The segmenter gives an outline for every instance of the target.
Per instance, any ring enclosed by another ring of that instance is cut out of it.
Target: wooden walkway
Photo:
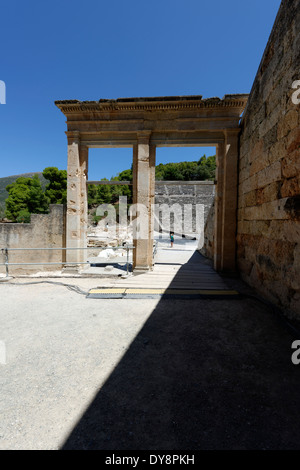
[[[211,266],[205,263],[205,259],[197,251],[178,249],[165,248],[158,250],[155,260],[155,265],[153,271],[144,274],[132,275],[125,279],[117,278],[106,280],[102,287],[121,288],[163,289],[215,290],[229,290],[221,277],[215,272]]]

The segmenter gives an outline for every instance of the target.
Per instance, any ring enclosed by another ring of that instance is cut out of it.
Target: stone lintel
[[[156,97],[134,98],[104,99],[97,101],[62,100],[55,101],[55,105],[67,116],[69,114],[81,114],[85,112],[91,112],[95,113],[103,111],[105,112],[110,111],[128,112],[135,111],[151,111],[186,110],[221,108],[240,108],[240,115],[245,108],[249,94],[233,94],[231,95],[225,95],[222,99],[215,97],[203,99],[201,95],[189,96]]]

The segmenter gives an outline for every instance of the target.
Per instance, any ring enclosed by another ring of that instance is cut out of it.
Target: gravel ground
[[[0,402],[0,449],[79,449],[132,450],[263,449],[300,449],[299,397],[300,367],[292,364],[291,360],[293,336],[270,309],[254,299],[216,300],[110,300],[86,299],[84,295],[57,284],[15,285],[0,283],[1,306],[0,319],[0,339],[6,350],[6,364],[0,364],[1,397]],[[78,286],[84,291],[100,284],[96,279],[52,279],[52,282],[64,282]],[[22,279],[18,284],[30,281]]]

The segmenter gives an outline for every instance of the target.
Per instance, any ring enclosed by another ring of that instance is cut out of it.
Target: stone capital
[[[142,130],[144,131],[139,131],[137,134],[137,143],[140,144],[150,144],[150,139],[152,131],[150,130]]]
[[[68,144],[77,143],[75,144],[80,144],[80,132],[78,131],[67,131],[64,133],[66,133],[68,141]]]
[[[235,128],[231,129],[226,129],[224,132],[225,137],[227,141],[231,139],[237,139],[241,131],[241,129],[239,128]]]

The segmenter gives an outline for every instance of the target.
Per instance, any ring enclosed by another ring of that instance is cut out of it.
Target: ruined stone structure
[[[65,260],[65,250],[36,250],[36,248],[62,248],[65,247],[65,207],[62,205],[50,205],[50,209],[49,214],[31,214],[31,223],[0,223],[0,248],[35,248],[35,250],[31,250],[9,251],[9,263],[42,263],[39,265],[32,264],[16,265],[9,266],[9,274],[31,274],[40,271],[62,270],[62,264]],[[1,263],[5,262],[4,254],[0,252]],[[0,272],[5,274],[5,267],[0,265]],[[47,264],[43,265],[43,263],[58,263],[56,264]]]
[[[262,294],[291,314],[300,314],[300,105],[293,102],[293,83],[300,78],[300,0],[287,0],[282,2],[280,9],[253,85],[241,125],[239,171],[238,216],[238,266],[242,277]]]
[[[208,258],[212,260],[214,255],[214,228],[215,206],[214,201],[205,219],[204,232],[204,236],[203,243],[200,243],[198,248],[201,254]]]
[[[88,149],[92,147],[133,147],[133,182],[134,204],[142,204],[146,209],[142,224],[147,226],[147,237],[134,240],[134,266],[135,272],[151,269],[153,262],[153,216],[155,181],[155,150],[157,146],[189,146],[214,145],[217,150],[217,170],[214,265],[218,271],[233,272],[236,268],[236,245],[235,241],[236,227],[238,147],[239,121],[246,104],[248,95],[227,95],[222,99],[217,98],[203,99],[199,96],[143,98],[131,98],[83,102],[75,100],[55,101],[58,107],[67,117],[68,163],[67,231],[66,238],[68,247],[86,247],[87,204]],[[67,261],[75,262],[84,260],[84,253],[74,250],[67,253]]]
[[[152,204],[159,201],[172,201],[172,190],[178,193],[178,188],[167,189],[162,182],[155,200],[155,150],[157,146],[191,146],[214,145],[217,153],[217,170],[214,203],[209,211],[207,204],[205,243],[202,252],[213,259],[215,270],[228,273],[238,270],[245,281],[256,288],[259,293],[281,307],[289,315],[300,315],[300,92],[295,95],[295,84],[300,82],[300,0],[283,0],[249,97],[245,95],[227,95],[222,99],[216,98],[204,99],[200,96],[143,98],[132,98],[86,102],[76,101],[56,101],[57,106],[67,118],[68,160],[68,194],[66,232],[62,226],[56,231],[53,216],[55,209],[47,216],[32,216],[41,218],[43,229],[23,224],[0,225],[0,247],[26,245],[26,240],[39,246],[63,245],[66,239],[66,247],[86,247],[88,150],[92,147],[131,147],[133,151],[133,177],[134,203],[143,204],[146,210],[143,221],[147,227],[147,238],[135,240],[134,265],[136,272],[152,268],[153,222]],[[85,261],[86,251],[69,250],[66,261],[77,263]],[[25,235],[21,242],[19,236],[21,232]],[[63,220],[60,211],[57,219]],[[59,257],[63,262],[63,252]]]
[[[180,219],[182,219],[182,232],[186,228],[188,233],[199,235],[196,224],[197,220],[197,213],[196,208],[198,204],[203,210],[203,223],[205,224],[206,221],[215,197],[215,186],[213,181],[156,181],[155,188],[155,204],[159,207],[163,208],[165,204],[171,209],[175,209],[175,216],[178,209]],[[161,218],[157,221],[159,213],[155,219],[154,226],[155,231],[163,231],[174,219],[171,212],[165,225],[163,219],[163,214],[161,214]],[[191,220],[184,221],[183,219],[188,217],[186,216],[190,216]],[[200,214],[202,217],[202,209]]]
[[[215,197],[215,187],[214,182],[210,181],[156,181],[155,186],[155,204],[167,204],[171,206],[176,203],[184,207],[185,204],[202,204],[204,207],[205,221]]]

